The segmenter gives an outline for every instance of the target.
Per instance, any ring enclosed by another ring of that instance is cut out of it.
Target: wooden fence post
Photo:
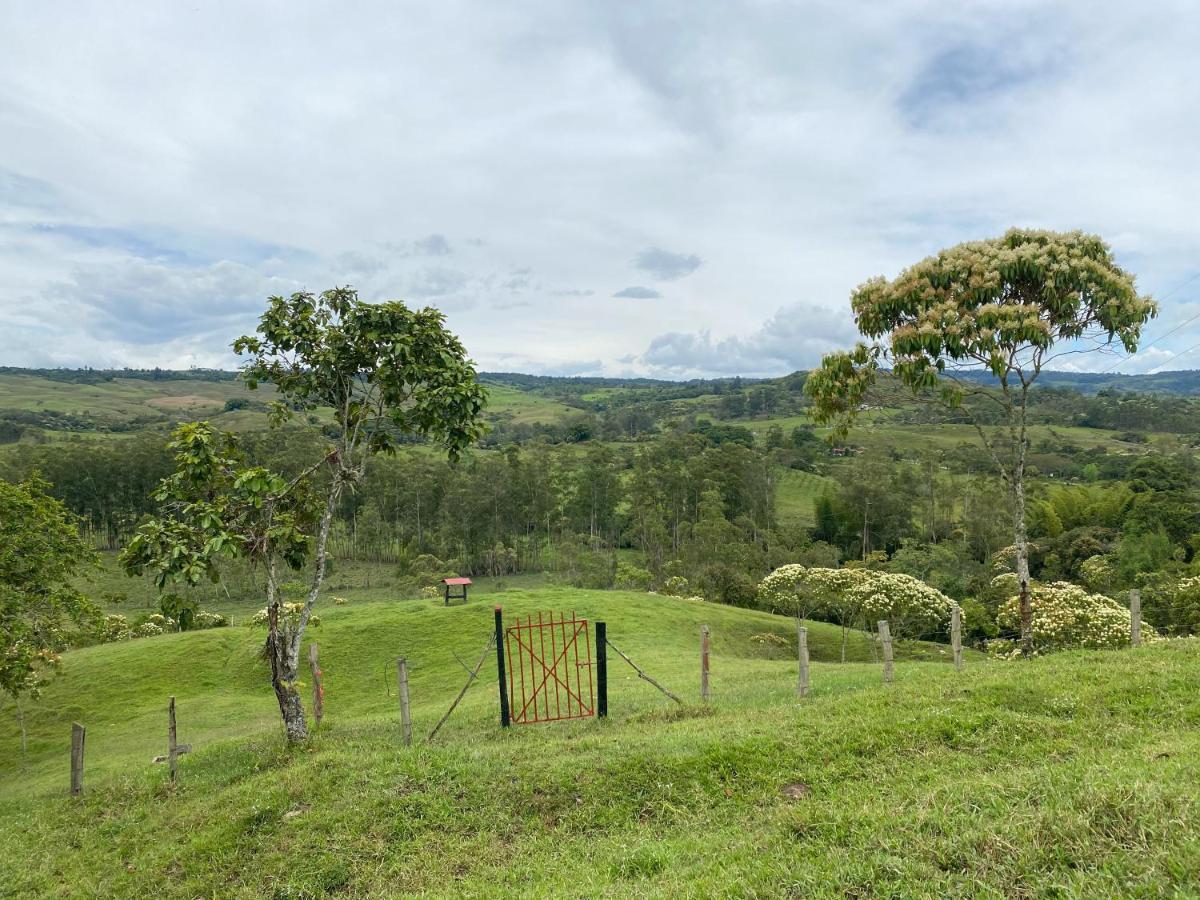
[[[1141,608],[1141,593],[1140,589],[1132,589],[1129,593],[1131,618],[1131,646],[1140,646],[1141,642],[1141,623],[1142,619]]]
[[[168,753],[166,757],[156,757],[155,762],[167,761],[169,768],[170,779],[173,783],[176,779],[178,757],[191,752],[191,744],[179,744],[177,740],[176,713],[175,697],[171,696],[169,700],[168,709]]]
[[[397,659],[398,688],[403,737],[403,743],[410,746],[412,742],[412,730],[409,697],[408,672],[406,658],[402,657]]]
[[[893,679],[893,653],[892,640],[890,630],[890,626],[887,620],[879,620],[878,625],[879,635],[882,647],[884,680],[886,682],[891,682]]]
[[[85,728],[77,722],[72,724],[71,757],[71,771],[70,792],[73,797],[81,794],[83,789],[83,768],[84,762]]]
[[[708,625],[701,625],[701,697],[702,701],[706,702],[710,699],[709,668],[710,634]]]
[[[320,726],[323,716],[323,699],[324,695],[322,677],[323,673],[318,664],[318,644],[314,642],[309,644],[309,660],[313,683],[312,687],[313,695],[313,713],[315,724]]]
[[[797,691],[799,697],[805,697],[809,690],[809,654],[807,640],[807,628],[799,625],[800,620],[798,618],[798,643],[799,677]]]
[[[168,764],[170,781],[175,782],[177,775],[177,760],[178,756],[177,749],[176,705],[175,696],[170,696],[168,707]]]
[[[963,654],[961,628],[961,609],[957,604],[952,607],[951,624],[951,636],[954,664],[957,671],[961,671],[963,667]]]

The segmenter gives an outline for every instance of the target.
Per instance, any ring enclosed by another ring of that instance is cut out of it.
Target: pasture
[[[1185,891],[1200,863],[1196,792],[1200,704],[1192,688],[1200,650],[1186,640],[1131,651],[1068,653],[1023,664],[988,662],[974,654],[959,675],[936,645],[902,645],[895,683],[883,685],[867,638],[856,636],[850,664],[834,664],[837,629],[812,623],[813,691],[801,702],[794,693],[793,619],[656,595],[546,588],[494,594],[509,617],[550,608],[608,620],[610,640],[687,701],[678,708],[610,654],[610,719],[499,729],[492,661],[433,744],[422,740],[466,678],[460,660],[473,662],[489,640],[491,605],[359,600],[321,610],[323,621],[309,636],[321,644],[327,715],[310,746],[289,751],[282,742],[264,665],[256,656],[263,634],[241,626],[73,650],[43,699],[25,709],[29,749],[23,756],[12,705],[0,709],[0,882],[17,894],[313,897],[336,893],[384,897],[401,893],[543,895],[1062,895],[1158,894]],[[194,744],[174,786],[150,759],[165,750],[165,698],[177,696],[181,740]],[[88,724],[85,794],[75,801],[65,795],[67,740],[72,719]],[[394,657],[409,658],[416,743],[402,747],[396,706]],[[698,703],[697,627],[705,622],[713,633],[713,701]],[[784,644],[754,639],[774,633]]]

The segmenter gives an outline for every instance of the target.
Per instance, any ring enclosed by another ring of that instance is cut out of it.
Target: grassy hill
[[[64,673],[26,713],[30,749],[23,759],[12,704],[0,712],[0,894],[72,896],[394,896],[398,894],[879,896],[884,895],[1105,896],[1185,892],[1200,864],[1197,798],[1200,646],[1181,641],[1124,653],[1073,653],[1017,665],[972,660],[961,676],[930,646],[904,646],[895,684],[884,686],[872,663],[815,663],[811,698],[795,700],[792,649],[752,640],[755,635],[792,636],[793,622],[765,614],[651,595],[550,589],[499,594],[508,618],[538,610],[569,610],[608,621],[611,639],[689,702],[679,709],[611,657],[610,720],[498,729],[492,663],[433,745],[420,741],[467,677],[455,655],[472,665],[488,640],[492,608],[484,602],[446,609],[430,602],[362,602],[323,609],[324,623],[315,631],[326,675],[327,719],[309,748],[286,750],[257,650],[263,634],[241,627],[87,648],[66,655]],[[165,751],[165,698],[178,697],[180,739],[194,744],[174,788],[150,758]],[[88,724],[86,794],[77,802],[65,797],[69,721]],[[394,657],[409,658],[417,745],[401,747],[394,686]],[[697,700],[697,628],[703,622],[713,631],[713,702],[704,708]],[[838,629],[813,625],[810,638],[817,659],[834,659]],[[852,655],[869,659],[870,645],[856,635]]]

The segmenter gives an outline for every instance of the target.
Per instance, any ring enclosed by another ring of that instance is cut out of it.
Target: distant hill
[[[1115,390],[1123,393],[1162,394],[1185,396],[1200,395],[1200,370],[1182,370],[1148,374],[1131,375],[1116,373],[1082,373],[1059,371],[1042,371],[1037,384],[1056,388],[1073,390],[1083,394],[1093,395],[1104,390]],[[971,379],[984,383],[995,382],[994,378],[984,373],[972,373]]]

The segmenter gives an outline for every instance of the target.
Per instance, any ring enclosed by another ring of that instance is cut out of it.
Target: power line
[[[1096,374],[1107,374],[1126,362],[1132,359],[1138,354],[1148,349],[1188,325],[1200,319],[1200,312],[1141,347],[1133,353]],[[1160,300],[1164,300],[1172,296],[1200,278],[1199,271],[1163,296]]]
[[[1200,343],[1198,343],[1183,351],[1173,354],[1165,361],[1147,372],[1146,374],[1154,374],[1161,370],[1166,364],[1173,360],[1191,353],[1200,348]]]

